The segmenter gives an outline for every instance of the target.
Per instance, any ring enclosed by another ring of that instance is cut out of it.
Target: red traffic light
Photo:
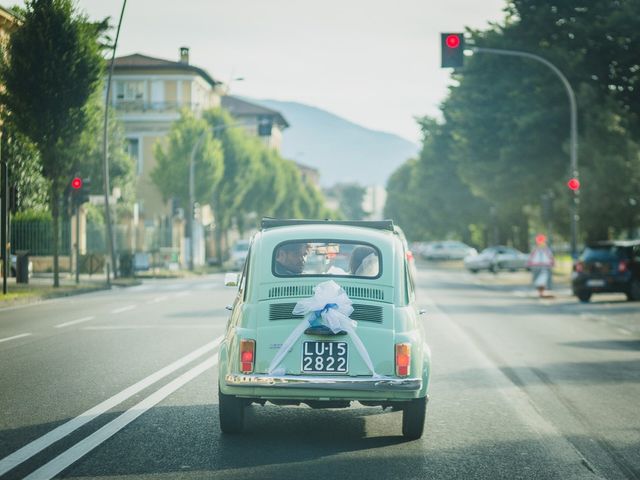
[[[580,183],[578,179],[576,178],[571,178],[567,183],[568,188],[573,191],[575,191],[579,190],[580,186]]]
[[[445,41],[446,45],[450,48],[457,48],[461,45],[460,36],[457,34],[451,34],[447,36]]]
[[[74,190],[78,190],[82,188],[83,182],[81,178],[80,177],[76,177],[72,179],[71,186]]]

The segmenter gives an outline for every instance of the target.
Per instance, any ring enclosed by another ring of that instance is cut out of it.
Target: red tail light
[[[582,273],[584,270],[584,264],[581,262],[579,262],[574,265],[574,270],[579,273]]]
[[[621,260],[618,265],[618,271],[619,273],[623,273],[627,271],[629,262],[628,260]]]
[[[413,255],[412,251],[407,251],[406,253],[406,257],[408,261],[412,261],[414,259],[414,255]]]
[[[255,353],[255,340],[251,339],[241,339],[240,344],[240,361],[241,367],[240,369],[242,373],[252,373],[254,369]]]
[[[411,352],[411,345],[407,343],[400,343],[395,345],[395,353],[396,375],[399,376],[407,376],[410,374]]]

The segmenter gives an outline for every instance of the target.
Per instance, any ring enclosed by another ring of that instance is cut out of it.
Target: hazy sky
[[[398,134],[418,143],[419,131],[413,118],[424,114],[437,115],[439,103],[445,98],[450,71],[440,68],[439,33],[461,31],[466,26],[483,29],[490,21],[502,21],[504,0],[322,0],[182,0],[178,2],[162,2],[155,0],[128,0],[118,47],[117,55],[136,53],[178,61],[180,46],[189,46],[191,63],[207,70],[214,78],[227,82],[234,77],[244,77],[243,81],[230,82],[231,93],[245,96],[302,102],[330,111],[366,127]],[[110,16],[116,25],[122,4],[120,0],[79,0],[77,4],[92,20]]]

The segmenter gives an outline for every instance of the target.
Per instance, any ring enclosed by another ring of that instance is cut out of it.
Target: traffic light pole
[[[553,71],[561,80],[566,90],[569,99],[571,116],[570,121],[570,176],[574,178],[578,179],[578,151],[577,128],[577,106],[574,92],[570,84],[564,75],[557,67],[547,60],[537,55],[526,52],[519,51],[477,47],[470,49],[475,53],[487,53],[501,55],[524,57],[537,61],[545,65]],[[571,212],[571,255],[574,261],[577,257],[578,217],[579,195],[579,189],[573,190],[573,196]]]

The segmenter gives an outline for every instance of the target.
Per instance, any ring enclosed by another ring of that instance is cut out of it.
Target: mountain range
[[[363,186],[385,185],[390,175],[408,159],[417,155],[419,146],[399,136],[389,133],[368,129],[322,109],[300,103],[265,99],[247,99],[246,100],[280,112],[291,126],[284,130],[281,152],[283,156],[319,170],[320,174],[320,184],[324,187],[331,186],[337,183],[357,183]]]

